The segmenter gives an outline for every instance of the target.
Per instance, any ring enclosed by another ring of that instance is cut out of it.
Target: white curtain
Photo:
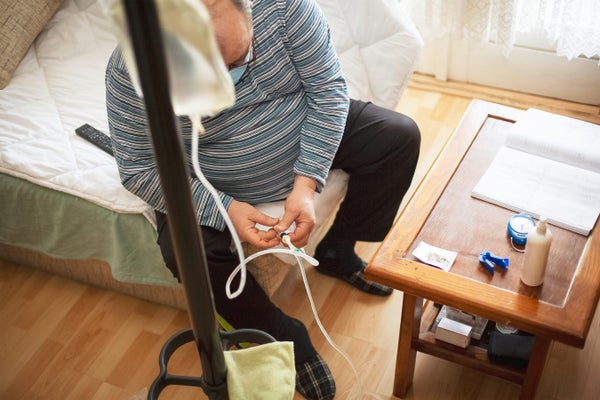
[[[409,13],[424,37],[432,37],[453,34],[460,38],[464,36],[483,41],[493,41],[502,47],[506,56],[514,46],[517,32],[542,32],[550,42],[556,45],[557,54],[572,59],[581,55],[588,57],[600,56],[600,0],[399,0],[402,7]]]

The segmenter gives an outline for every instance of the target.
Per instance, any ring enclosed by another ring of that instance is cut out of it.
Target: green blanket
[[[75,196],[43,187],[15,177],[0,173],[0,203],[2,207],[0,214],[0,243],[42,252],[52,257],[64,259],[99,259],[107,262],[111,267],[113,276],[117,281],[159,285],[176,285],[177,282],[165,265],[156,242],[157,233],[149,221],[141,214],[123,214],[112,211]]]

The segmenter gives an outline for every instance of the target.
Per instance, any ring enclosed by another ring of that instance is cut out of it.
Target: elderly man
[[[317,271],[342,280],[367,293],[386,297],[392,292],[390,288],[365,280],[363,273],[365,263],[354,252],[356,241],[381,241],[391,226],[399,205],[411,181],[419,154],[420,134],[414,122],[404,115],[367,103],[350,99],[324,16],[313,0],[203,0],[209,11],[221,55],[235,85],[236,101],[234,105],[214,116],[201,120],[206,132],[199,139],[199,159],[202,172],[217,190],[241,240],[264,249],[280,244],[279,234],[295,223],[295,230],[288,235],[297,248],[306,244],[315,224],[314,193],[322,189],[330,168],[341,168],[350,175],[347,194],[329,231],[317,247],[315,256],[320,262]],[[304,325],[275,306],[251,276],[239,298],[230,299],[225,296],[225,281],[240,261],[231,248],[231,236],[209,193],[195,176],[191,180],[195,205],[202,232],[217,310],[234,328],[256,328],[269,333],[278,340],[294,341],[297,390],[307,399],[331,399],[335,394],[335,383],[327,365],[314,348]],[[177,273],[143,101],[136,96],[120,51],[116,49],[109,62],[106,75],[107,107],[113,146],[123,185],[153,206],[157,212],[158,241],[167,266]],[[281,219],[262,214],[252,204],[285,199],[285,211]],[[192,132],[189,117],[179,117],[179,123],[185,146],[189,151]],[[265,231],[256,228],[256,223],[271,228]]]

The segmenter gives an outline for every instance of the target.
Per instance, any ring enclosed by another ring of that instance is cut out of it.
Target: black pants
[[[338,151],[334,159],[332,168],[341,168],[350,175],[347,194],[340,207],[330,231],[338,237],[361,241],[381,241],[390,229],[401,201],[410,185],[418,159],[420,144],[420,132],[413,120],[406,116],[373,104],[352,100],[350,106],[345,131]],[[217,312],[236,328],[256,328],[271,334],[278,340],[294,340],[296,364],[314,356],[315,351],[302,324],[284,314],[271,301],[252,276],[248,274],[245,289],[236,299],[230,300],[225,296],[225,285],[229,276],[239,263],[238,255],[231,252],[231,237],[228,231],[221,232],[212,228],[202,226],[202,232]],[[167,266],[178,276],[178,271],[170,238],[166,216],[157,211],[158,242]],[[234,282],[232,288],[237,288],[238,282]]]

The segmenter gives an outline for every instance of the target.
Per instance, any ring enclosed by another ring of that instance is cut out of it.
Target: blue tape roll
[[[512,241],[514,245],[522,246],[526,244],[527,236],[528,232],[534,227],[536,226],[535,220],[529,215],[524,213],[520,213],[512,216],[509,221],[507,226],[508,234]]]

